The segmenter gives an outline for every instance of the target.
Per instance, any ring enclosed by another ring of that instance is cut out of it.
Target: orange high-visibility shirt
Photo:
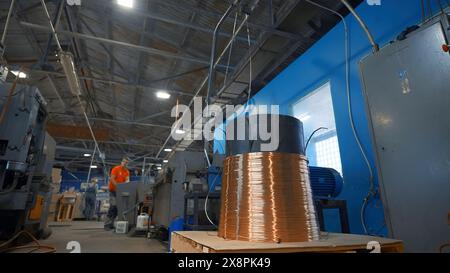
[[[127,181],[130,175],[128,169],[120,165],[115,167],[114,167],[111,172],[111,176],[115,175],[115,179],[116,183],[123,183]],[[109,190],[110,192],[114,192],[116,191],[116,187],[110,180],[109,183]]]

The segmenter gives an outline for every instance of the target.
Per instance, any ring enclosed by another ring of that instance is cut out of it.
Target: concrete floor
[[[159,241],[155,240],[149,240],[144,237],[129,237],[123,234],[116,234],[112,231],[105,231],[103,228],[103,223],[94,221],[72,221],[74,222],[58,223],[50,223],[49,225],[52,230],[52,235],[46,240],[40,240],[41,244],[55,247],[58,253],[68,253],[72,251],[66,249],[67,245],[70,241],[75,241],[80,243],[81,253],[162,253],[167,252],[168,247]]]

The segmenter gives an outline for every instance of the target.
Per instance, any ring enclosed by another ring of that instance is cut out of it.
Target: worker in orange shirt
[[[107,220],[104,226],[105,230],[110,230],[114,228],[114,221],[118,213],[117,209],[116,196],[116,188],[117,184],[124,183],[128,183],[130,180],[130,175],[129,171],[126,167],[129,161],[128,157],[124,157],[122,160],[120,165],[114,167],[111,172],[109,183],[110,201],[110,205],[107,216]]]

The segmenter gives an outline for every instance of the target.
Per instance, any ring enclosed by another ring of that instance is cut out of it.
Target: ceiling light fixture
[[[172,149],[168,148],[164,149],[165,152],[172,152]]]
[[[163,160],[163,163],[168,163],[170,161],[166,160]]]
[[[132,0],[117,0],[117,4],[124,7],[129,8],[133,8],[134,4],[134,1]]]
[[[91,165],[90,168],[93,169],[97,169],[99,167],[95,165]]]
[[[26,73],[17,71],[12,71],[10,72],[16,76],[16,77],[19,76],[17,77],[24,79],[22,78],[27,78],[28,76]]]
[[[91,154],[87,153],[86,154],[85,152],[84,157],[88,157],[93,156]]]
[[[181,129],[178,129],[174,132],[177,134],[178,134],[182,135],[186,133],[185,131]]]
[[[168,99],[172,96],[170,94],[164,91],[160,91],[156,93],[157,98],[164,99]]]

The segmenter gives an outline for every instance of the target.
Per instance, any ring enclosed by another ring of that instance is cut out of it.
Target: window
[[[323,140],[315,141],[315,145],[316,165],[319,166],[332,168],[336,170],[342,174],[342,168],[341,164],[339,148],[338,139],[336,135],[327,138]]]
[[[318,88],[292,105],[292,112],[294,116],[302,121],[304,129],[305,142],[315,130],[321,127],[328,129],[318,131],[311,140],[308,146],[306,154],[310,162],[310,166],[326,167],[335,169],[342,174],[342,168],[339,147],[339,142],[336,130],[335,118],[331,94],[331,85],[329,82]]]

